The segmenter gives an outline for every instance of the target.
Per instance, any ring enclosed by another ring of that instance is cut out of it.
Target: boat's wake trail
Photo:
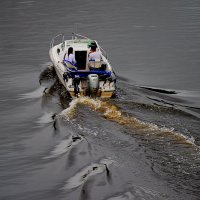
[[[178,143],[194,145],[194,146],[200,148],[194,143],[194,139],[191,137],[185,136],[184,134],[177,132],[172,128],[170,129],[171,128],[160,127],[152,123],[144,122],[134,117],[120,111],[120,109],[116,106],[112,104],[111,105],[108,101],[104,101],[97,99],[92,99],[88,97],[81,97],[75,99],[71,102],[69,107],[61,112],[58,116],[66,119],[67,120],[71,120],[75,117],[77,110],[78,105],[81,104],[86,105],[92,109],[94,111],[101,113],[103,117],[107,119],[115,122],[121,125],[127,126],[137,134],[151,135],[163,137],[167,137],[174,141]]]

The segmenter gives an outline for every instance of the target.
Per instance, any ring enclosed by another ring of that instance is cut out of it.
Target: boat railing
[[[92,40],[89,38],[84,36],[73,32],[72,35],[72,39],[75,39],[75,36],[80,37],[85,39]]]
[[[75,39],[75,36],[80,37],[85,39],[92,40],[92,39],[82,35],[76,33],[72,33],[72,39]],[[105,50],[98,44],[98,46],[104,56],[107,58],[107,54]]]
[[[107,60],[108,57],[106,52],[100,45],[99,47],[102,53],[105,57]]]
[[[60,33],[62,34],[59,34],[52,38],[52,39],[50,43],[50,48],[54,47],[55,45],[54,46],[55,39],[59,38],[57,37],[62,37],[62,43],[64,43],[64,34]]]
[[[62,44],[64,44],[64,37],[65,39],[64,34],[60,33],[62,34],[59,34],[52,38],[51,42],[50,43],[50,48],[54,47],[55,45],[54,46],[55,41],[58,37],[62,37]],[[76,33],[72,33],[72,39],[77,39],[74,37],[79,37],[90,40],[93,40],[87,37]],[[108,57],[106,52],[98,43],[98,46],[101,52],[107,60]]]

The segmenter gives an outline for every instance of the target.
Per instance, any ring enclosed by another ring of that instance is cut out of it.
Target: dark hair
[[[91,46],[91,50],[94,51],[96,50],[97,46]]]
[[[68,52],[68,56],[73,53],[73,48],[71,47],[69,47]]]

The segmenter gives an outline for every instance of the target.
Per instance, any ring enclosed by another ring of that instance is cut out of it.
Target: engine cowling
[[[96,74],[90,74],[89,76],[88,74],[89,88],[90,94],[93,94],[97,93],[97,92],[99,88],[99,76]]]

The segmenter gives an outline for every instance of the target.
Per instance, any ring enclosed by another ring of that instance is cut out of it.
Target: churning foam
[[[68,108],[62,111],[59,115],[61,117],[63,117],[67,120],[69,120],[73,118],[76,112],[76,108],[79,102],[79,98],[75,99],[73,99],[70,103]]]
[[[125,113],[122,113],[117,106],[113,105],[106,101],[104,101],[97,99],[92,99],[88,97],[81,97],[75,99],[71,102],[69,107],[61,112],[59,115],[64,117],[68,120],[72,119],[75,115],[76,113],[76,109],[78,104],[83,104],[88,106],[93,110],[99,112],[107,119],[118,123],[122,125],[125,125],[132,129],[133,129],[137,132],[135,133],[146,134],[159,135],[164,136],[168,136],[175,141],[179,142],[180,143],[185,143],[189,144],[194,145],[199,148],[199,147],[195,145],[194,140],[194,138],[191,138],[182,134],[182,133],[175,132],[174,129],[173,129],[162,127],[161,128],[154,124],[150,123],[144,122],[134,117],[130,116]]]

